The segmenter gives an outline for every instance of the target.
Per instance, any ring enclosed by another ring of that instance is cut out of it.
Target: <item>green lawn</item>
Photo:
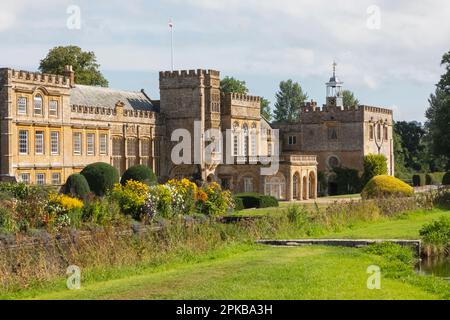
[[[322,236],[322,238],[364,238],[373,239],[377,238],[384,239],[420,239],[419,231],[423,225],[437,219],[441,216],[450,215],[450,211],[435,209],[431,211],[423,211],[421,210],[406,214],[394,219],[387,219],[374,223],[364,223],[358,224],[342,232],[335,233]]]
[[[153,268],[145,266],[111,270],[90,274],[87,280],[82,282],[82,290],[71,291],[65,288],[65,278],[40,288],[29,289],[10,296],[0,294],[0,298],[51,299],[439,299],[435,292],[450,297],[450,283],[437,291],[425,291],[425,287],[435,287],[432,277],[416,276],[413,282],[400,279],[382,278],[382,290],[368,290],[366,286],[367,277],[366,270],[369,265],[379,263],[382,258],[364,253],[361,249],[330,247],[268,247],[245,244],[236,244],[199,256],[196,260],[180,264],[171,264]],[[409,213],[395,219],[386,219],[372,223],[358,224],[343,232],[326,235],[326,238],[399,238],[410,239],[419,238],[418,232],[422,225],[438,218],[443,215],[449,215],[450,211],[434,210]]]
[[[157,271],[150,271],[120,279],[88,284],[75,291],[65,289],[49,292],[37,292],[26,298],[45,299],[436,299],[440,297],[400,280],[382,279],[380,290],[368,290],[366,284],[368,276],[366,270],[368,266],[378,262],[377,257],[368,255],[357,249],[321,247],[278,248],[256,246],[253,250],[240,252],[230,256],[200,263],[174,267]]]

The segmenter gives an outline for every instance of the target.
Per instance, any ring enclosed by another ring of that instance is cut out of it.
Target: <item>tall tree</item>
[[[220,90],[224,93],[232,93],[247,94],[249,90],[248,89],[246,85],[246,82],[244,81],[239,80],[228,76],[221,80],[220,85]]]
[[[272,115],[270,107],[270,101],[264,98],[261,98],[261,115],[268,121],[270,121],[272,119]]]
[[[63,74],[65,65],[72,65],[75,73],[75,83],[80,84],[106,87],[108,86],[108,82],[99,70],[100,65],[98,63],[94,52],[86,52],[77,46],[61,46],[52,48],[45,58],[40,61],[39,69],[42,73],[59,74],[59,75]]]
[[[413,121],[411,122],[402,121],[394,123],[394,131],[399,137],[402,145],[402,149],[404,157],[404,161],[405,167],[413,171],[419,171],[426,170],[426,164],[424,160],[425,149],[426,147],[424,141],[424,139],[426,132],[422,125],[420,123]]]
[[[426,116],[428,120],[426,124],[431,140],[431,150],[436,157],[445,157],[447,164],[447,169],[450,169],[450,88],[450,50],[442,57],[441,65],[445,67],[445,71],[436,87],[435,93],[430,96],[429,102],[430,106],[426,112]]]
[[[357,106],[359,104],[359,100],[355,97],[354,93],[349,90],[346,90],[342,91],[343,98],[343,102],[345,108],[346,107]]]
[[[308,97],[307,93],[304,93],[301,87],[298,82],[294,82],[290,78],[289,80],[281,82],[279,86],[279,90],[276,94],[276,100],[274,113],[274,117],[276,121],[284,121],[293,122],[298,120],[300,108],[304,102]]]

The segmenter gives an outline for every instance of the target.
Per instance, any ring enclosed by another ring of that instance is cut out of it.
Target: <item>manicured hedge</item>
[[[122,176],[120,183],[124,186],[128,180],[132,180],[144,183],[148,185],[152,185],[156,184],[157,180],[156,176],[155,175],[151,169],[147,166],[143,165],[136,165],[127,169]]]
[[[426,185],[441,185],[445,174],[445,172],[436,172],[434,173],[430,173],[426,174],[425,179],[426,177]]]
[[[363,199],[383,198],[390,197],[408,197],[413,196],[414,192],[413,188],[399,179],[394,177],[385,175],[381,175],[373,178],[367,183],[362,192],[361,195]]]
[[[119,182],[119,175],[116,169],[110,165],[106,163],[102,162],[99,162],[88,165],[80,172],[86,179],[92,192],[99,196],[102,196],[109,190],[114,186],[114,184]]]
[[[277,199],[271,196],[264,195],[256,193],[242,193],[237,195],[236,194],[235,199],[241,199],[242,201],[243,206],[245,209],[252,208],[257,208],[278,207],[279,203]]]
[[[425,174],[414,174],[413,177],[413,186],[417,187],[420,186],[425,186],[426,184],[426,178]]]
[[[444,185],[450,185],[450,171],[449,171],[447,172],[446,172],[443,178],[442,183]]]
[[[245,209],[242,198],[236,197],[234,197],[234,201],[235,205],[234,209],[235,211],[239,211]]]
[[[64,194],[79,198],[80,199],[84,199],[88,196],[90,192],[90,188],[88,183],[86,179],[83,175],[79,174],[71,174],[67,179],[62,189],[62,191]]]

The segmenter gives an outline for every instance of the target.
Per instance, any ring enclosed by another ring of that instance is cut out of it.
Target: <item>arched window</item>
[[[253,156],[257,156],[257,134],[256,123],[254,123],[252,124],[251,135],[251,155]]]
[[[34,96],[34,114],[37,115],[42,115],[43,113],[43,99],[41,95],[39,94],[38,94]]]
[[[233,125],[233,154],[234,156],[238,156],[239,154],[239,135],[238,137],[239,131],[239,125],[236,121]]]
[[[249,134],[248,125],[246,124],[244,124],[243,129],[243,156],[248,156],[249,154]]]
[[[286,184],[284,176],[280,173],[276,174],[278,175],[272,176],[267,176],[265,179],[265,194],[268,195],[272,196],[280,200],[285,199],[285,192]]]

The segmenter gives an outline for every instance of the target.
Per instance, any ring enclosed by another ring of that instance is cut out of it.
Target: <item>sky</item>
[[[331,76],[333,60],[337,62],[337,73],[345,88],[353,91],[362,104],[393,108],[395,120],[424,121],[429,97],[444,70],[440,65],[442,55],[450,50],[450,0],[372,0],[336,1],[300,0],[168,0],[161,1],[123,0],[0,0],[0,67],[9,67],[36,72],[40,62],[52,47],[62,45],[76,45],[87,51],[95,51],[102,72],[110,83],[110,87],[131,90],[144,89],[154,99],[159,99],[158,72],[171,69],[169,19],[174,22],[174,61],[176,69],[220,69],[222,77],[230,75],[247,82],[251,94],[265,97],[274,103],[280,81],[290,79],[299,82],[310,98],[322,105],[325,101],[325,83]]]

